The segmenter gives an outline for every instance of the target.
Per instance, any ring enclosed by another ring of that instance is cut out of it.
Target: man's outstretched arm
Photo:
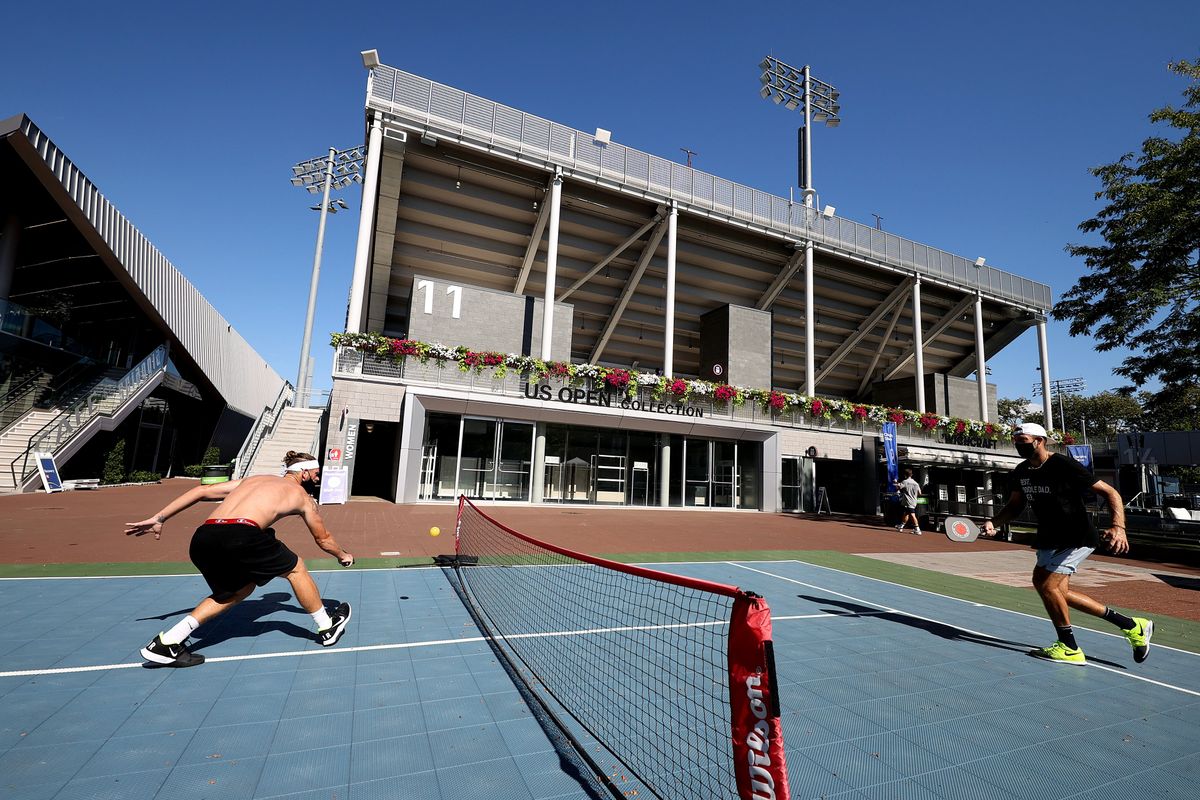
[[[152,532],[156,540],[160,538],[163,524],[166,520],[198,502],[207,500],[212,501],[224,499],[241,481],[235,480],[214,484],[197,486],[181,495],[166,506],[155,515],[142,521],[125,524],[125,534],[139,536]]]
[[[342,566],[349,567],[354,563],[354,557],[340,547],[326,528],[315,501],[307,497],[301,515],[316,543],[321,549],[337,559]]]

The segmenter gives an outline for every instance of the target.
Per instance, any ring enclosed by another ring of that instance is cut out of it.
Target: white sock
[[[194,617],[189,614],[169,630],[160,634],[160,638],[163,643],[169,645],[178,644],[186,639],[193,632],[198,628],[200,624]]]
[[[311,613],[311,616],[316,624],[318,632],[326,630],[332,626],[332,621],[325,608],[323,607],[316,612]]]

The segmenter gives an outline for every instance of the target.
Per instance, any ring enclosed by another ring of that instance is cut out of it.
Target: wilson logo
[[[770,725],[767,721],[768,707],[764,700],[762,688],[762,669],[758,668],[755,675],[747,677],[745,683],[751,710],[757,721],[746,737],[745,742],[748,748],[748,764],[751,783],[752,797],[764,800],[774,800],[776,796],[774,778],[771,772],[770,746],[771,742]]]

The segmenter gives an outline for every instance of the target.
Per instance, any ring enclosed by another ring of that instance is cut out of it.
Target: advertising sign
[[[63,491],[63,486],[52,454],[44,453],[36,453],[35,457],[44,488],[47,493]]]
[[[321,476],[319,504],[343,504],[347,502],[349,481],[347,468],[330,466],[322,469]]]
[[[1068,453],[1072,458],[1091,471],[1094,467],[1092,455],[1092,449],[1090,445],[1067,445]]]
[[[886,422],[882,424],[881,434],[887,466],[887,474],[889,487],[898,480],[898,460],[896,436],[896,424],[892,422]]]

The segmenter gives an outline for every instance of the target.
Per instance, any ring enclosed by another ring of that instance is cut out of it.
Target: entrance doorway
[[[396,476],[398,423],[363,420],[359,426],[359,435],[355,457],[351,491],[352,495],[377,497],[394,501]]]
[[[546,425],[546,465],[543,498],[547,502],[581,503],[603,505],[656,505],[658,494],[656,482],[658,452],[655,434],[607,429],[571,427],[562,425]]]
[[[525,501],[529,500],[533,430],[533,424],[485,418],[440,414],[428,414],[423,442],[420,499],[453,499],[462,494],[474,499]]]

